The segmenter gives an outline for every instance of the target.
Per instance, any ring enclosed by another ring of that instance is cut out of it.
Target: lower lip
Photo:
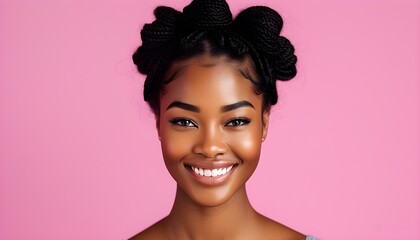
[[[233,166],[231,170],[228,172],[226,174],[214,177],[208,177],[199,175],[194,172],[191,168],[192,167],[187,166],[187,170],[188,169],[190,174],[192,175],[194,179],[201,183],[201,184],[211,186],[215,186],[223,184],[232,173],[236,170],[236,166]]]

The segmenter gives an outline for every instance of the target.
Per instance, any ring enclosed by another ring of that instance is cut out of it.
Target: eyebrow
[[[177,107],[188,111],[195,112],[200,112],[200,108],[197,106],[189,104],[184,102],[178,101],[174,101],[167,107],[166,111],[170,109],[171,108]],[[221,107],[221,112],[226,112],[230,111],[243,107],[250,107],[254,109],[256,108],[249,102],[247,101],[239,101],[239,102],[227,105]]]
[[[222,112],[226,112],[231,111],[238,108],[245,107],[251,107],[255,109],[255,108],[250,102],[246,101],[239,101],[239,102],[231,104],[224,106],[222,106],[221,111]]]
[[[178,101],[174,101],[167,107],[166,111],[170,109],[171,108],[177,107],[188,111],[197,112],[197,113],[201,111],[200,110],[198,106],[193,105]]]

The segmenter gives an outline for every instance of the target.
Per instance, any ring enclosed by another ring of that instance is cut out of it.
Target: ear
[[[263,112],[262,119],[263,128],[262,131],[262,142],[264,142],[266,138],[268,131],[269,122],[270,110],[266,110]]]

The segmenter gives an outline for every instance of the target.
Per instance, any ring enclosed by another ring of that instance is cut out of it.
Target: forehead
[[[170,80],[165,86],[161,94],[161,106],[164,107],[174,101],[184,101],[192,104],[203,105],[217,105],[230,104],[235,102],[244,100],[251,101],[258,106],[261,101],[261,96],[256,93],[254,83],[244,75],[248,74],[250,78],[256,80],[255,72],[250,59],[245,59],[242,61],[233,60],[223,56],[214,57],[205,55],[178,62],[172,65],[165,78]]]

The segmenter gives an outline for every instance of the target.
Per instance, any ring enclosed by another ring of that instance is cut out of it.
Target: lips
[[[191,168],[195,173],[196,174],[200,176],[211,177],[215,177],[224,175],[230,171],[233,167],[233,165],[230,166],[226,168],[212,169],[205,169],[192,166],[190,166]]]
[[[186,165],[185,166],[187,170],[188,169],[193,178],[202,184],[209,186],[221,185],[222,184],[227,181],[228,178],[233,172],[236,168],[237,164],[225,164],[217,166],[217,165],[210,166]]]

